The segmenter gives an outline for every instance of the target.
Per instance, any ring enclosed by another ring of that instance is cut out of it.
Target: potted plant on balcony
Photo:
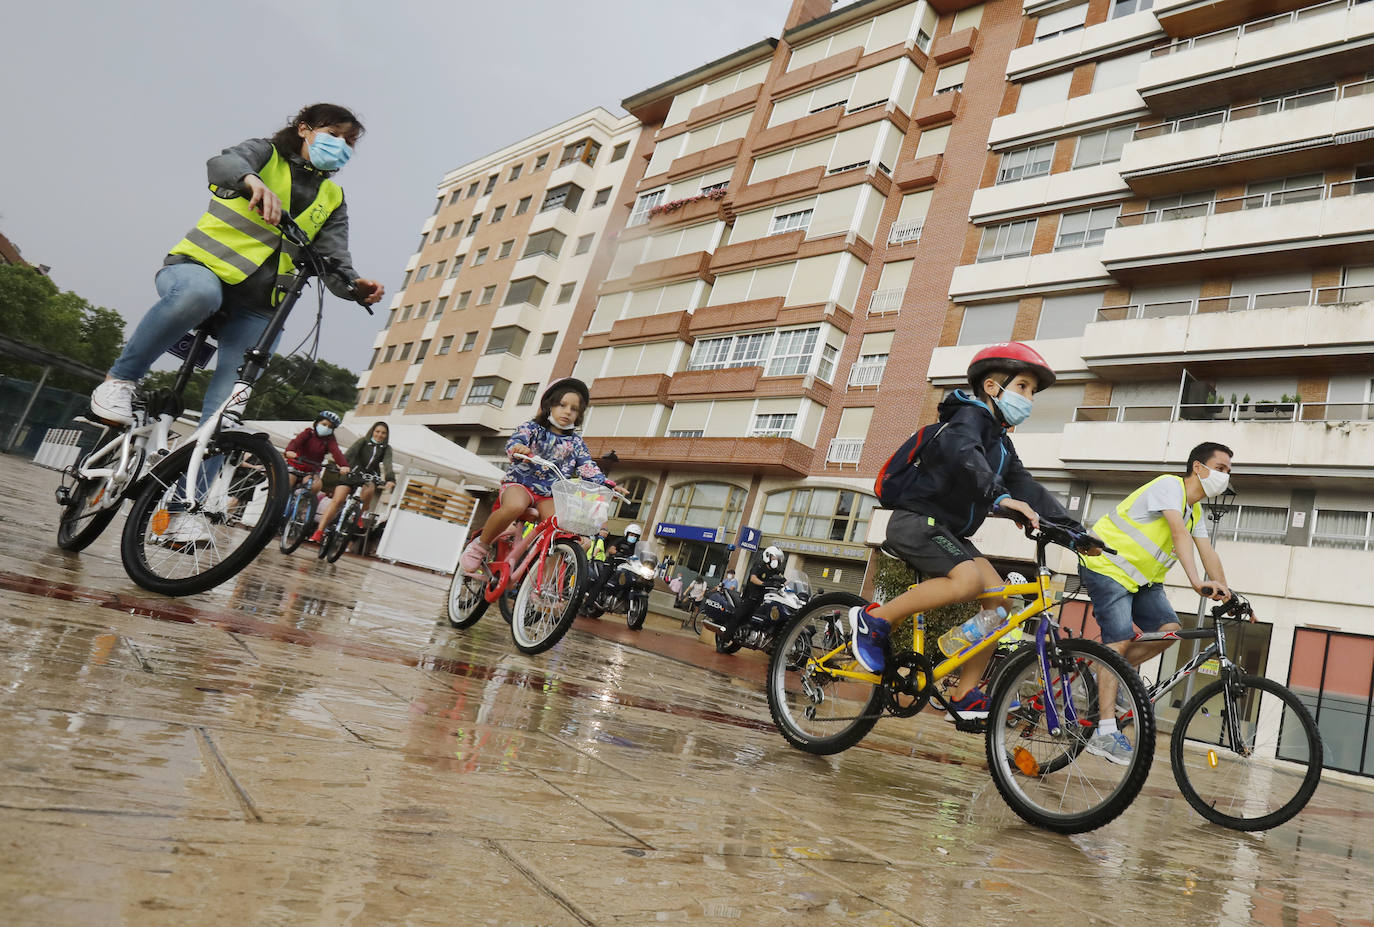
[[[1257,413],[1271,413],[1275,411],[1277,404],[1272,400],[1261,399],[1256,401],[1254,408]]]
[[[1203,417],[1214,419],[1219,418],[1225,407],[1221,404],[1222,399],[1215,390],[1210,390],[1206,398],[1206,401],[1202,408]]]

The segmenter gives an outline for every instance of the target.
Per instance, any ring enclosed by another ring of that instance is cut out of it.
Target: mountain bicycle
[[[380,474],[364,472],[359,474],[356,481],[336,516],[327,524],[321,526],[322,536],[319,545],[318,557],[332,563],[338,560],[350,541],[361,534],[359,523],[363,517],[362,489],[367,485],[380,485],[386,481]]]
[[[216,586],[241,571],[269,542],[281,518],[288,493],[286,464],[266,435],[244,430],[241,417],[254,383],[266,368],[275,342],[310,277],[325,275],[330,264],[289,216],[283,215],[279,228],[284,246],[293,252],[297,269],[256,345],[246,351],[230,396],[188,435],[181,439],[171,429],[184,410],[183,394],[195,367],[203,367],[213,353],[214,317],[199,326],[173,350],[184,359],[171,388],[135,398],[132,423],[121,427],[78,417],[80,422],[102,429],[95,448],[66,470],[55,497],[62,508],[58,531],[58,546],[74,551],[88,547],[116,515],[125,499],[134,500],[121,535],[121,557],[128,576],[144,589],[170,595],[189,595]],[[251,528],[240,527],[229,511],[230,500],[251,497],[256,491],[267,494],[262,514]],[[323,312],[323,287],[318,295]]]
[[[555,514],[544,521],[532,506],[493,542],[480,571],[471,573],[455,570],[446,601],[449,623],[456,629],[466,629],[478,621],[491,603],[498,601],[513,585],[519,584],[510,623],[513,641],[520,651],[529,655],[545,651],[561,640],[574,621],[589,574],[586,556],[577,537],[594,535],[607,520],[612,495],[623,497],[608,486],[567,478],[554,463],[538,456],[514,455],[558,474],[560,479],[552,484]],[[535,524],[532,530],[524,534],[526,524]]]
[[[281,527],[280,548],[284,554],[292,554],[311,533],[311,527],[314,523],[317,509],[317,493],[314,488],[315,474],[292,470],[288,461],[288,472],[300,479],[295,488],[291,490],[285,509]]]
[[[934,666],[925,656],[925,620],[918,614],[909,652],[889,652],[883,673],[868,673],[852,657],[848,615],[850,608],[869,603],[850,593],[831,593],[816,597],[782,632],[768,664],[767,695],[771,716],[788,743],[818,756],[840,752],[859,742],[883,716],[912,717],[933,701],[947,710],[960,731],[984,734],[988,767],[1000,794],[1017,815],[1036,826],[1063,833],[1079,833],[1100,827],[1117,817],[1136,798],[1148,775],[1155,747],[1155,720],[1143,683],[1122,656],[1099,643],[1062,636],[1051,611],[1055,604],[1045,552],[1051,543],[1079,552],[1108,549],[1100,540],[1071,526],[1051,524],[1042,516],[1038,529],[1024,528],[1035,544],[1038,570],[1035,580],[987,589],[979,598],[1027,595],[1034,598],[990,634]],[[1036,616],[1033,647],[1013,652],[993,679],[987,721],[961,716],[935,684]],[[1136,719],[1134,751],[1123,766],[1086,750],[1098,722],[1097,681],[1105,673],[1113,676]]]
[[[1227,656],[1222,618],[1251,618],[1254,609],[1243,596],[1236,594],[1211,608],[1212,625],[1195,629],[1137,634],[1134,641],[1211,639],[1210,643],[1167,679],[1147,688],[1151,703],[1157,703],[1193,672],[1216,673],[1217,680],[1201,688],[1182,704],[1170,740],[1171,767],[1181,792],[1190,805],[1207,820],[1238,831],[1268,830],[1288,821],[1305,807],[1319,784],[1323,763],[1323,744],[1314,719],[1295,693],[1271,678],[1249,675]],[[1130,716],[1122,712],[1118,723],[1129,723]]]

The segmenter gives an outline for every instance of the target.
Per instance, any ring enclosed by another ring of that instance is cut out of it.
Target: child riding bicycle
[[[582,420],[589,405],[589,390],[581,380],[569,377],[551,383],[541,398],[539,415],[515,429],[506,446],[507,456],[521,455],[545,458],[571,477],[607,484],[605,476],[592,460],[589,450],[575,430]],[[542,521],[553,515],[552,485],[557,476],[544,468],[524,460],[514,460],[503,479],[499,505],[489,516],[479,535],[470,541],[459,558],[460,570],[471,573],[480,570],[494,540],[529,507],[536,508]]]
[[[893,508],[884,547],[928,578],[889,602],[850,609],[854,657],[868,671],[880,674],[886,665],[885,648],[893,623],[939,606],[972,601],[986,589],[1004,585],[997,571],[969,540],[990,513],[1003,512],[1038,528],[1040,514],[1082,530],[1052,495],[1032,479],[1018,458],[1007,431],[1030,417],[1033,395],[1055,383],[1056,375],[1040,354],[1025,344],[1014,342],[993,345],[976,353],[967,370],[970,391],[956,390],[939,403],[939,427],[921,447],[919,463],[898,500],[882,500]],[[949,704],[962,718],[987,718],[988,696],[977,687],[993,651],[989,650],[971,657],[961,670]],[[979,599],[985,609],[1006,608],[1005,599]]]
[[[284,456],[287,461],[291,488],[294,489],[303,479],[308,487],[319,492],[320,488],[318,477],[327,454],[340,468],[340,472],[348,473],[349,464],[334,435],[334,431],[341,423],[341,417],[333,411],[325,410],[320,412],[313,424],[299,433],[286,445]]]

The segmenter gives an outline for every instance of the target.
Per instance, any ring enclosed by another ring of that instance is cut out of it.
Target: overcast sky
[[[6,4],[0,69],[5,133],[0,143],[0,228],[33,264],[49,264],[56,284],[121,313],[134,325],[156,298],[152,278],[167,251],[192,226],[208,199],[204,161],[227,145],[276,131],[306,102],[333,101],[356,109],[368,130],[354,158],[338,176],[348,198],[354,266],[394,292],[444,172],[600,104],[618,116],[621,99],[780,31],[790,0],[519,0],[503,2],[392,0],[186,2],[182,0],[31,0]],[[364,366],[380,322],[329,296],[320,356],[356,371]],[[313,318],[303,302],[287,331],[284,349],[298,342]]]

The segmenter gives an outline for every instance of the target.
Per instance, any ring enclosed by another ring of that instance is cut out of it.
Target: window
[[[514,239],[501,242],[497,258],[499,260],[509,257],[512,251],[514,244]]]
[[[413,271],[406,271],[403,277],[403,281],[399,289],[404,290],[410,283]]]
[[[547,163],[549,155],[546,153],[538,156],[532,172],[537,172],[543,169]]]
[[[1004,153],[1001,158],[996,183],[1001,184],[1046,175],[1050,173],[1054,149],[1054,143],[1047,143]]]
[[[662,203],[666,192],[665,188],[639,195],[627,224],[629,227],[649,221],[651,210]]]
[[[1289,509],[1285,506],[1236,505],[1230,508],[1219,524],[1215,526],[1213,542],[1218,538],[1255,543],[1284,544],[1287,537]]]
[[[606,187],[597,191],[592,204],[592,208],[596,208],[606,204],[610,199],[612,191],[612,187]]]
[[[1366,511],[1329,509],[1316,511],[1311,543],[1313,547],[1338,548],[1357,550],[1368,550],[1371,531],[1371,513]]]
[[[483,288],[477,304],[478,306],[490,304],[493,300],[497,289],[497,285],[491,285]]]
[[[688,370],[703,370],[765,365],[773,338],[774,332],[761,332],[698,340],[694,347],[688,366]]]
[[[960,345],[987,344],[1002,342],[1009,340],[1018,309],[1018,304],[1015,300],[1005,302],[965,306],[960,332],[956,343]]]
[[[397,321],[402,322],[407,321],[410,317],[414,308],[414,304],[407,305],[402,308],[401,313]]]
[[[489,248],[481,248],[476,254],[472,263],[474,267],[479,266],[485,263],[489,252]]]
[[[572,212],[576,212],[583,191],[577,184],[566,183],[549,189],[546,193],[540,208],[541,213],[561,207],[565,208]]]
[[[431,265],[423,265],[417,270],[413,281],[417,283],[421,282],[427,278],[431,269]]]
[[[441,277],[447,264],[447,261],[439,261],[434,266],[433,277],[437,279]]]
[[[468,290],[469,291],[462,291],[459,295],[457,303],[455,305],[455,310],[460,310],[464,309],[468,306],[472,291]]]
[[[423,402],[430,401],[433,397],[437,381],[427,381],[423,386],[419,401]]]
[[[1133,124],[1079,137],[1073,164],[1074,168],[1084,167],[1119,161],[1124,146],[1131,138],[1137,126]]]
[[[450,279],[458,275],[465,262],[466,255],[459,255],[454,258],[449,274]]]
[[[509,306],[523,303],[538,306],[541,302],[547,287],[547,283],[536,277],[527,277],[511,281],[503,305]]]
[[[1036,335],[1037,339],[1081,337],[1087,325],[1094,321],[1103,302],[1103,292],[1096,292],[1067,294],[1045,297],[1041,310]]]
[[[632,520],[639,519],[644,504],[648,497],[649,491],[653,484],[643,477],[635,477],[618,487],[626,498],[616,500],[617,510],[614,517]]]
[[[878,500],[869,495],[840,489],[818,488],[778,491],[766,496],[760,529],[769,536],[780,535],[838,542],[862,543],[867,534],[867,525]]]
[[[447,381],[441,397],[442,400],[451,400],[456,397],[460,384],[460,379],[452,379]]]
[[[1294,632],[1288,683],[1315,720],[1323,746],[1322,763],[1324,767],[1359,775],[1374,776],[1374,739],[1371,735],[1371,724],[1374,720],[1374,637],[1324,629],[1299,627]],[[1276,754],[1281,759],[1307,760],[1306,740],[1300,733],[1290,732],[1289,725],[1294,724],[1290,713],[1279,726]],[[1240,631],[1254,626],[1241,622]],[[1232,644],[1228,627],[1228,650]]]
[[[481,218],[481,214],[478,214],[471,217],[470,223],[465,234],[465,237],[470,237],[474,234],[480,223]]]
[[[465,403],[467,405],[489,405],[498,408],[503,407],[510,382],[498,377],[482,377],[474,380]]]
[[[530,196],[525,196],[518,201],[515,211],[515,215],[520,215],[526,213],[531,205],[532,197]]]
[[[493,211],[490,223],[495,224],[501,221],[504,216],[506,209],[505,205],[496,206]]]
[[[542,335],[540,344],[537,354],[547,354],[552,352],[556,343],[558,336],[558,332],[547,332]]]
[[[807,229],[813,213],[812,208],[774,216],[769,234],[774,235],[801,229]]]
[[[392,361],[396,350],[396,345],[387,345],[383,360],[383,364]]]
[[[565,147],[559,163],[560,167],[576,161],[589,165],[593,165],[600,150],[600,145],[590,138],[586,138]]]
[[[375,348],[372,354],[371,359],[366,369],[371,370],[375,365],[379,357],[381,350],[380,348]]]
[[[412,349],[414,346],[414,342],[408,342],[403,345],[399,355],[398,360],[407,360],[410,356]]]
[[[532,405],[535,401],[537,396],[539,383],[523,383],[517,404],[521,406]]]
[[[556,259],[558,258],[566,238],[565,234],[555,229],[549,229],[534,234],[529,237],[522,257],[527,258],[535,255],[546,254]]]
[[[1110,19],[1123,17],[1139,11],[1152,9],[1153,0],[1113,0],[1110,11]]]
[[[395,385],[390,385],[385,388],[381,401],[382,404],[390,404],[395,394]]]
[[[1101,244],[1108,229],[1113,227],[1120,212],[1120,205],[1108,206],[1062,215],[1060,222],[1054,251],[1058,251],[1091,246]]]
[[[451,297],[445,296],[446,297],[441,297],[437,300],[435,310],[431,318],[435,319],[439,318],[443,315],[450,298]]]
[[[402,387],[400,395],[395,406],[395,410],[399,411],[405,409],[408,404],[413,388],[413,384],[407,384]]]
[[[1313,201],[1321,199],[1323,191],[1323,174],[1313,173],[1248,184],[1244,204],[1246,209]]]
[[[978,262],[1028,256],[1031,251],[1037,220],[1029,219],[984,228],[977,258]]]
[[[366,404],[372,404],[376,402],[380,387],[372,387],[367,393]]]
[[[575,250],[575,255],[581,255],[587,253],[591,249],[594,238],[594,233],[581,236],[577,239]]]
[[[450,195],[448,201],[448,205],[454,205],[459,199],[461,195],[461,190],[455,189]]]
[[[668,503],[667,513],[662,520],[670,523],[712,526],[721,526],[731,533],[738,529],[747,495],[744,490],[728,484],[715,482],[698,482],[679,485],[673,490]],[[682,435],[688,437],[701,436],[700,430],[694,433]]]
[[[704,436],[704,429],[668,429],[666,436],[672,438],[698,438]]]
[[[1094,68],[1092,92],[1096,93],[1118,87],[1135,86],[1141,65],[1149,59],[1150,52],[1146,49],[1115,57],[1098,60]]]
[[[775,412],[768,414],[756,414],[753,419],[753,423],[749,433],[749,437],[777,437],[792,438],[795,431],[797,417],[795,413],[780,414]]]
[[[451,334],[443,337],[436,352],[437,355],[446,355],[450,352],[454,338]]]
[[[811,359],[815,354],[819,328],[804,329],[779,332],[765,375],[770,376],[792,376],[808,373]]]
[[[567,303],[572,300],[576,287],[576,282],[561,284],[555,304],[559,305]]]
[[[832,382],[838,350],[834,345],[826,344],[822,348],[821,357],[817,369],[817,377],[827,383]]]
[[[467,198],[471,198],[477,195],[479,189],[480,183],[479,181],[473,181],[467,190],[466,195]]]
[[[508,353],[518,356],[522,354],[529,333],[524,329],[517,326],[504,326],[491,330],[487,345],[483,353],[487,355],[502,353]]]
[[[509,173],[508,180],[513,181],[517,180],[521,174],[523,166],[522,164],[516,164],[511,167]]]
[[[432,301],[426,300],[420,302],[414,317],[417,320],[425,318]]]
[[[482,195],[488,195],[492,193],[499,179],[499,174],[491,174],[488,179]]]
[[[465,352],[473,350],[478,336],[478,331],[466,332],[460,351]]]
[[[1036,27],[1034,41],[1039,42],[1062,35],[1082,30],[1084,27],[1088,5],[1084,3],[1038,17]]]
[[[424,360],[428,353],[429,348],[432,342],[431,338],[420,341],[414,362],[418,363]]]

